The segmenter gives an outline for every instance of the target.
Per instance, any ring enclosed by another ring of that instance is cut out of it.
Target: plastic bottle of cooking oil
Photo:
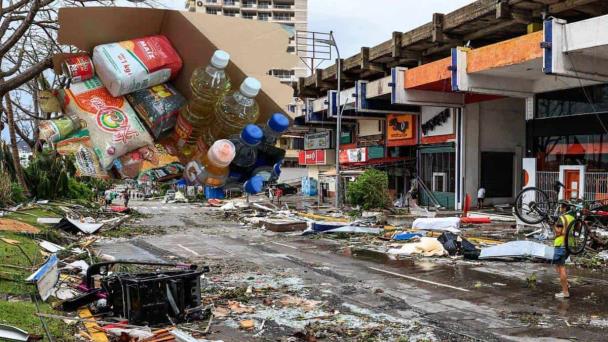
[[[230,92],[230,81],[224,70],[228,64],[230,57],[228,53],[218,49],[213,55],[209,65],[197,68],[193,73],[190,81],[192,93],[192,98],[188,104],[180,111],[174,133],[174,139],[178,148],[184,156],[188,157],[192,156],[197,140],[202,136],[214,119],[216,103]]]
[[[255,98],[258,94],[261,88],[261,83],[256,79],[248,76],[243,82],[238,90],[233,93],[226,96],[216,104],[215,119],[212,125],[210,125],[208,132],[205,136],[204,141],[209,145],[216,140],[223,139],[238,133],[242,130],[245,125],[255,122],[259,116],[259,108]]]
[[[235,156],[235,146],[228,140],[222,139],[214,142],[207,152],[200,157],[199,160],[194,160],[187,164],[185,171],[185,179],[191,184],[197,184],[206,185],[212,187],[222,187],[226,182],[229,172],[229,166]]]

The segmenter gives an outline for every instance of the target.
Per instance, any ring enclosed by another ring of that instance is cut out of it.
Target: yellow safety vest
[[[556,237],[554,241],[554,247],[564,247],[565,245],[565,234],[567,230],[571,223],[575,220],[574,216],[573,216],[569,214],[565,214],[560,216],[559,219],[563,225],[562,235]]]

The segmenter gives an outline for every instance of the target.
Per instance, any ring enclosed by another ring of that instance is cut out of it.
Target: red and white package
[[[161,35],[152,36],[96,46],[93,51],[93,63],[98,76],[111,94],[116,97],[163,83],[175,77],[182,67],[182,60],[167,38]]]

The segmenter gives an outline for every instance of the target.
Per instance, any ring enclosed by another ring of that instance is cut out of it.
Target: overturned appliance
[[[195,319],[202,313],[200,278],[202,274],[209,271],[209,267],[205,266],[200,269],[195,265],[133,262],[125,261],[116,261],[94,264],[88,268],[86,281],[88,289],[93,289],[95,275],[101,275],[101,287],[107,294],[107,306],[114,314],[128,319],[130,324],[144,324],[155,325],[182,321],[188,318]],[[158,266],[164,268],[152,271],[137,273],[121,272],[109,273],[109,268],[116,264],[128,264]]]

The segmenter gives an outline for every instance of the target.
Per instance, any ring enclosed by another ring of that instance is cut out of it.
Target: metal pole
[[[340,109],[341,78],[341,62],[339,50],[333,35],[333,31],[330,31],[330,37],[334,46],[336,50],[337,56],[337,91],[336,98],[337,108],[336,139],[336,188],[335,195],[336,193],[335,204],[336,208],[340,208],[340,198],[341,192],[340,185],[341,181],[340,172],[340,162],[339,157],[340,147],[341,129],[341,125],[342,113]]]

